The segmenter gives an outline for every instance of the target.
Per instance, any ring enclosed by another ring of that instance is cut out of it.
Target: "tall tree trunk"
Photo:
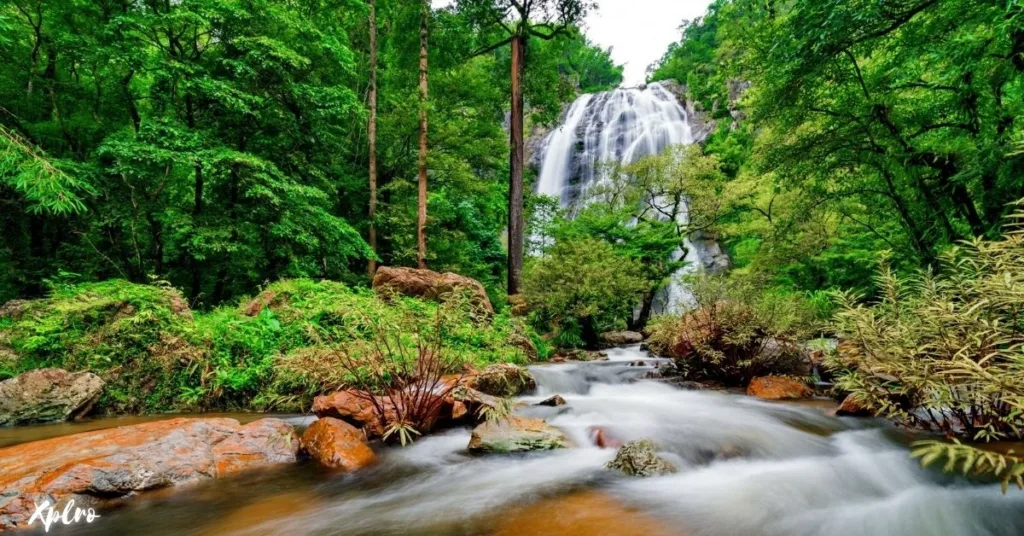
[[[369,17],[369,31],[370,63],[368,104],[369,108],[368,138],[369,182],[369,225],[368,240],[372,253],[377,254],[377,241],[375,223],[375,218],[377,199],[377,166],[376,143],[377,117],[377,34],[376,11],[376,0],[368,0],[370,10]],[[370,258],[368,262],[368,272],[371,279],[376,270],[376,259]]]
[[[524,138],[522,76],[523,68],[524,36],[514,35],[511,40],[511,105],[510,128],[510,169],[508,209],[508,277],[507,292],[509,296],[520,293],[524,250],[523,176],[524,154]]]
[[[417,262],[420,269],[426,268],[426,215],[427,193],[427,127],[428,69],[428,18],[430,14],[430,1],[424,0],[420,30],[419,93],[420,105],[419,128],[419,151],[418,164],[419,168],[418,185]]]

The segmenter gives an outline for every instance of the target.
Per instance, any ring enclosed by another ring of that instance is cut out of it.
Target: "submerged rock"
[[[466,377],[466,386],[488,395],[503,397],[520,395],[535,388],[536,382],[524,367],[506,363],[507,364],[492,364],[480,372]]]
[[[324,417],[311,424],[304,433],[301,439],[301,449],[312,458],[322,465],[330,468],[350,471],[362,468],[373,463],[376,457],[373,451],[365,442],[365,437],[362,432],[346,422],[330,417]]]
[[[782,376],[765,376],[754,378],[750,383],[747,389],[747,394],[753,396],[764,399],[777,400],[807,398],[813,396],[813,391],[803,382],[793,378]]]
[[[566,436],[559,430],[548,424],[544,420],[513,415],[495,422],[487,422],[478,426],[473,431],[468,447],[471,453],[503,453],[539,450],[549,450],[568,447],[569,442]]]
[[[495,314],[483,284],[474,279],[453,273],[440,273],[429,270],[400,267],[380,267],[373,276],[372,288],[380,295],[385,296],[396,293],[401,295],[439,301],[456,292],[465,292],[468,296],[471,304],[480,312],[488,316]]]
[[[295,462],[299,447],[299,441],[292,426],[279,419],[262,419],[243,426],[233,419],[220,418],[206,419],[175,418],[162,421],[95,431],[22,444],[0,450],[0,530],[25,527],[37,504],[75,499],[77,505],[85,507],[99,499],[119,498],[137,492],[205,480],[256,467]]]
[[[619,471],[629,476],[639,476],[644,477],[664,475],[675,471],[675,467],[659,456],[657,446],[650,439],[642,439],[628,442],[619,449],[614,459],[606,464],[606,468]]]
[[[641,333],[633,331],[614,331],[612,332],[606,332],[600,335],[601,340],[604,344],[612,346],[620,346],[643,343],[643,336]]]
[[[566,403],[565,399],[557,394],[543,400],[536,404],[542,406],[549,406],[553,407],[565,405]]]
[[[0,383],[0,426],[72,420],[83,416],[89,412],[102,393],[104,382],[97,375],[87,372],[72,373],[61,369],[50,368],[30,371]]]
[[[677,525],[669,526],[661,521],[628,506],[621,501],[598,491],[584,491],[565,496],[552,497],[524,506],[517,506],[495,517],[496,521],[495,529],[490,533],[494,536],[555,535],[564,536],[581,535],[650,536],[686,535],[691,533],[685,528]]]

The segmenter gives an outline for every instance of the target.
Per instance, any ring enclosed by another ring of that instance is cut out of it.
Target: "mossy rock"
[[[657,445],[649,439],[642,439],[629,442],[619,448],[614,459],[606,465],[606,468],[619,471],[629,476],[638,476],[643,477],[658,476],[675,472],[675,467],[658,455]]]
[[[561,431],[542,420],[513,415],[495,422],[487,422],[476,427],[473,431],[468,448],[472,453],[506,453],[556,449],[569,447],[569,440]]]

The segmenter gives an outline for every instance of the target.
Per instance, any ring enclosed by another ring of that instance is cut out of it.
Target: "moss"
[[[339,350],[356,356],[373,351],[372,341],[381,329],[398,331],[403,344],[413,346],[416,331],[433,329],[440,305],[412,298],[401,298],[384,302],[367,289],[353,289],[341,283],[300,279],[272,283],[254,298],[206,312],[191,312],[179,292],[167,286],[134,284],[118,280],[56,288],[48,298],[19,305],[17,315],[0,317],[0,375],[6,377],[45,366],[94,371],[109,384],[97,408],[109,412],[156,412],[180,410],[240,409],[301,411],[307,409],[313,396],[339,387],[352,380],[336,362]],[[525,363],[537,355],[526,342],[538,339],[520,320],[500,313],[489,322],[476,322],[468,315],[451,314],[444,324],[445,351],[453,371],[467,364],[479,367],[494,363]]]

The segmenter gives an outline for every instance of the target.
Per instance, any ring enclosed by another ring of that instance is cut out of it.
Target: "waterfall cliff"
[[[561,125],[551,131],[540,145],[536,160],[540,166],[537,193],[558,197],[563,208],[577,207],[584,201],[588,189],[601,182],[602,163],[613,162],[628,164],[644,156],[658,153],[671,145],[695,143],[707,133],[703,127],[695,128],[687,111],[681,104],[673,86],[653,82],[642,88],[619,89],[602,93],[581,95],[569,108]],[[694,244],[687,238],[675,258],[685,255],[687,264],[660,295],[655,305],[655,311],[676,310],[687,302],[689,294],[677,276],[697,269],[700,265],[716,262],[709,257],[720,253],[716,244]],[[686,207],[680,214],[681,223],[686,224]]]

